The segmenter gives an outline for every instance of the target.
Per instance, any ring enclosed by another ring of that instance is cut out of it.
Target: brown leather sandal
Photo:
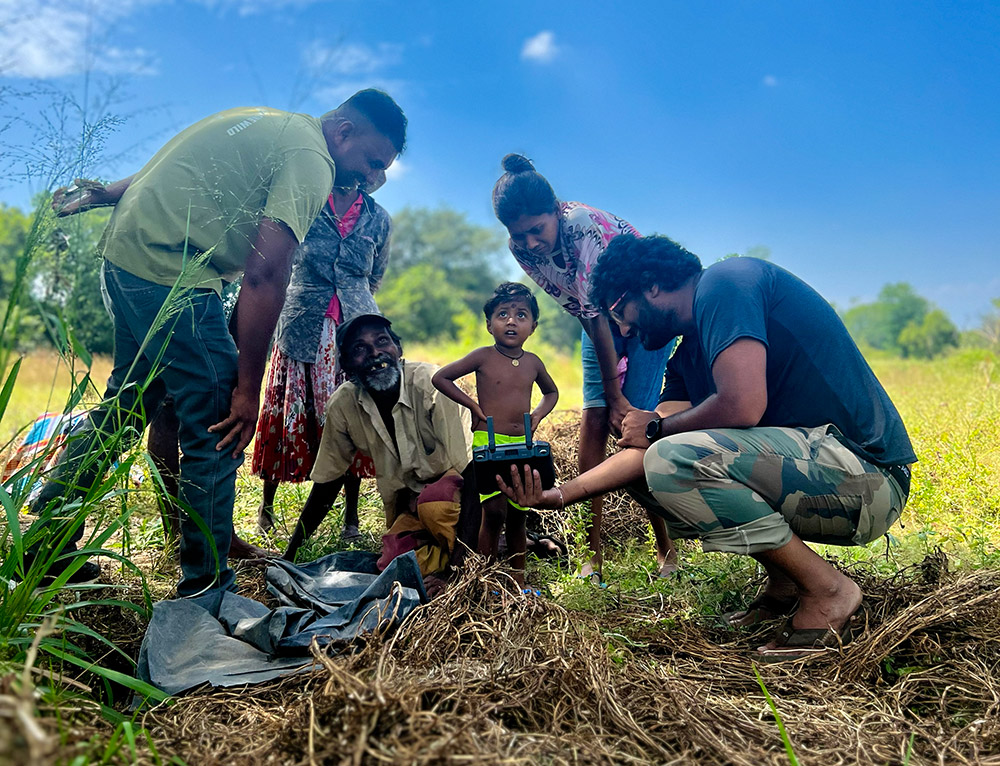
[[[761,593],[743,609],[727,613],[722,616],[722,620],[731,627],[750,627],[777,618],[793,614],[798,606],[798,597],[779,598],[766,593]]]
[[[863,630],[867,622],[867,611],[863,601],[852,615],[848,617],[839,631],[829,628],[797,629],[793,628],[791,616],[786,620],[785,624],[775,637],[773,648],[764,647],[757,650],[763,662],[778,662],[801,659],[825,654],[836,651],[848,643]]]

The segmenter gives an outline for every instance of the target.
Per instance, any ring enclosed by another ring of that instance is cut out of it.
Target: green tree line
[[[445,207],[433,209],[406,208],[394,214],[390,265],[376,301],[406,341],[421,343],[454,340],[469,326],[484,322],[482,307],[500,281],[524,278],[507,250],[505,233],[498,227],[491,228],[472,223],[464,213]],[[102,302],[99,279],[98,241],[110,214],[108,210],[97,210],[57,221],[52,235],[32,261],[28,296],[17,332],[17,349],[23,352],[50,344],[56,316],[61,317],[84,346],[94,354],[112,353],[112,328]],[[31,218],[17,208],[0,204],[0,313],[6,308],[18,255],[23,251]],[[570,350],[579,342],[580,326],[550,298],[542,293],[538,337],[553,346]]]
[[[406,341],[421,343],[455,340],[468,329],[484,322],[481,308],[499,282],[517,278],[538,289],[520,273],[508,251],[503,229],[475,224],[462,212],[446,207],[432,208],[405,208],[394,215],[390,265],[377,301]],[[51,237],[32,264],[28,306],[18,327],[17,348],[23,352],[49,343],[59,316],[91,353],[112,353],[112,328],[101,301],[97,244],[110,212],[98,210],[58,221]],[[885,285],[873,302],[852,306],[841,314],[852,336],[864,347],[908,358],[931,358],[960,345],[1000,350],[1000,298],[996,299],[978,328],[961,334],[946,314],[904,282]],[[22,251],[30,226],[29,216],[16,208],[0,204],[0,313],[5,309],[18,255]],[[569,351],[579,342],[580,325],[547,295],[539,294],[541,314],[537,337],[551,346]],[[768,250],[762,246],[746,254],[767,258]]]
[[[27,280],[28,290],[20,302],[21,309],[15,341],[16,350],[23,352],[52,343],[52,333],[58,332],[59,317],[72,329],[78,341],[92,353],[108,354],[112,352],[112,327],[101,297],[99,273],[100,263],[96,246],[109,216],[109,211],[94,211],[90,213],[59,222],[45,242],[35,250]],[[23,253],[31,226],[31,217],[17,208],[0,204],[0,312],[5,311],[9,300],[19,256]]]
[[[902,282],[884,285],[874,302],[853,306],[843,314],[845,324],[857,342],[865,346],[906,358],[932,358],[960,344],[960,333],[946,313],[915,292],[911,285]]]

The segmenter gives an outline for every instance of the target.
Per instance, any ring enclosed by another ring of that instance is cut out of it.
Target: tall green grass
[[[50,449],[34,456],[0,487],[0,504],[3,508],[0,537],[3,561],[0,565],[0,675],[9,676],[23,699],[38,699],[58,709],[80,693],[75,676],[93,678],[105,688],[101,708],[108,720],[119,726],[128,719],[114,708],[113,690],[123,687],[147,702],[164,700],[162,692],[127,674],[103,666],[79,647],[84,640],[103,646],[105,651],[133,661],[107,639],[76,618],[77,612],[92,606],[108,605],[147,614],[150,603],[147,594],[142,603],[103,597],[103,593],[92,585],[67,586],[68,579],[93,554],[115,558],[142,578],[139,569],[121,554],[105,546],[111,538],[126,528],[131,512],[129,503],[115,503],[123,497],[122,480],[138,456],[126,456],[117,466],[81,496],[58,511],[64,522],[56,527],[39,518],[30,523],[22,516],[31,489],[41,478],[52,455]],[[32,263],[53,221],[45,197],[33,213],[31,234],[17,260],[16,277],[3,320],[0,361],[4,376],[0,394],[0,433],[14,434],[3,447],[8,452],[23,423],[11,424],[7,413],[15,400],[24,361],[12,358],[20,312],[32,301],[27,285]],[[95,391],[90,372],[91,358],[59,316],[48,317],[51,338],[72,382],[56,407],[68,415]],[[63,547],[73,532],[87,524],[88,531],[75,554],[63,554]],[[31,675],[40,673],[47,683],[35,686]],[[28,562],[24,554],[37,545],[37,554]],[[111,440],[126,438],[122,433],[110,435]]]
[[[1000,526],[1000,358],[986,350],[966,350],[932,361],[880,360],[875,368],[904,419],[920,462],[914,466],[910,499],[902,521],[905,526],[894,534],[922,552],[944,545],[958,566],[1000,566]]]
[[[0,676],[10,676],[26,700],[38,695],[57,710],[80,691],[77,675],[95,679],[104,688],[99,709],[117,729],[107,745],[112,753],[148,739],[119,710],[127,700],[115,699],[115,689],[125,688],[140,705],[167,699],[162,692],[127,673],[115,670],[80,648],[84,644],[101,647],[102,656],[114,655],[134,669],[135,660],[75,616],[92,606],[134,611],[148,620],[152,603],[144,572],[128,556],[131,517],[138,506],[128,478],[136,466],[163,492],[163,482],[150,456],[135,447],[150,414],[142,411],[142,393],[153,381],[167,341],[156,347],[154,337],[180,318],[189,304],[191,291],[179,286],[205,255],[191,260],[157,315],[139,353],[155,360],[149,373],[131,385],[136,394],[130,417],[115,418],[111,431],[97,435],[96,449],[89,450],[72,472],[59,475],[68,492],[33,520],[25,516],[33,487],[44,480],[58,444],[53,441],[21,465],[0,487],[0,553]],[[0,433],[10,435],[0,452],[9,454],[26,426],[23,406],[18,404],[23,359],[13,359],[19,315],[33,300],[27,286],[33,262],[54,222],[47,195],[32,213],[31,234],[17,260],[16,277],[2,322],[0,369],[5,372],[0,389]],[[58,362],[68,380],[62,400],[50,394],[44,408],[68,415],[99,396],[92,375],[93,359],[59,312],[45,317]],[[114,560],[141,586],[141,599],[106,598],[103,586],[68,583],[73,574],[95,555]],[[45,686],[27,690],[33,672],[41,672],[50,682]],[[67,544],[80,529],[84,532],[76,550],[66,550]],[[207,526],[188,508],[183,508],[207,535]],[[124,400],[110,402],[119,413],[127,412]],[[65,444],[84,439],[91,436],[70,434]],[[110,545],[120,541],[121,549]]]

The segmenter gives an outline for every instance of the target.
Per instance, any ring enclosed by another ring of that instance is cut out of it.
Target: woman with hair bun
[[[604,461],[609,432],[620,433],[621,422],[628,409],[654,410],[657,405],[672,344],[656,351],[645,350],[637,338],[625,338],[589,299],[590,273],[610,240],[621,234],[640,235],[630,223],[610,213],[576,202],[560,202],[547,180],[535,170],[531,160],[519,154],[509,154],[501,160],[504,172],[493,189],[493,207],[498,220],[508,229],[510,250],[524,272],[582,324],[583,404],[579,449],[579,469],[581,473]],[[581,577],[602,579],[601,529],[603,498],[592,499],[592,522],[587,534],[593,558],[581,569]],[[654,531],[661,577],[677,569],[676,554],[662,518],[648,514]]]

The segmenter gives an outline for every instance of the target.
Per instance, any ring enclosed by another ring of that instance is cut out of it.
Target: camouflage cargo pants
[[[840,442],[834,425],[814,428],[781,428],[721,429],[678,434],[656,441],[643,459],[648,492],[642,487],[633,488],[633,497],[666,519],[672,537],[701,538],[704,550],[748,554],[779,548],[789,542],[793,533],[806,541],[843,545],[862,545],[879,538],[900,517],[907,495],[888,470],[864,461]]]

